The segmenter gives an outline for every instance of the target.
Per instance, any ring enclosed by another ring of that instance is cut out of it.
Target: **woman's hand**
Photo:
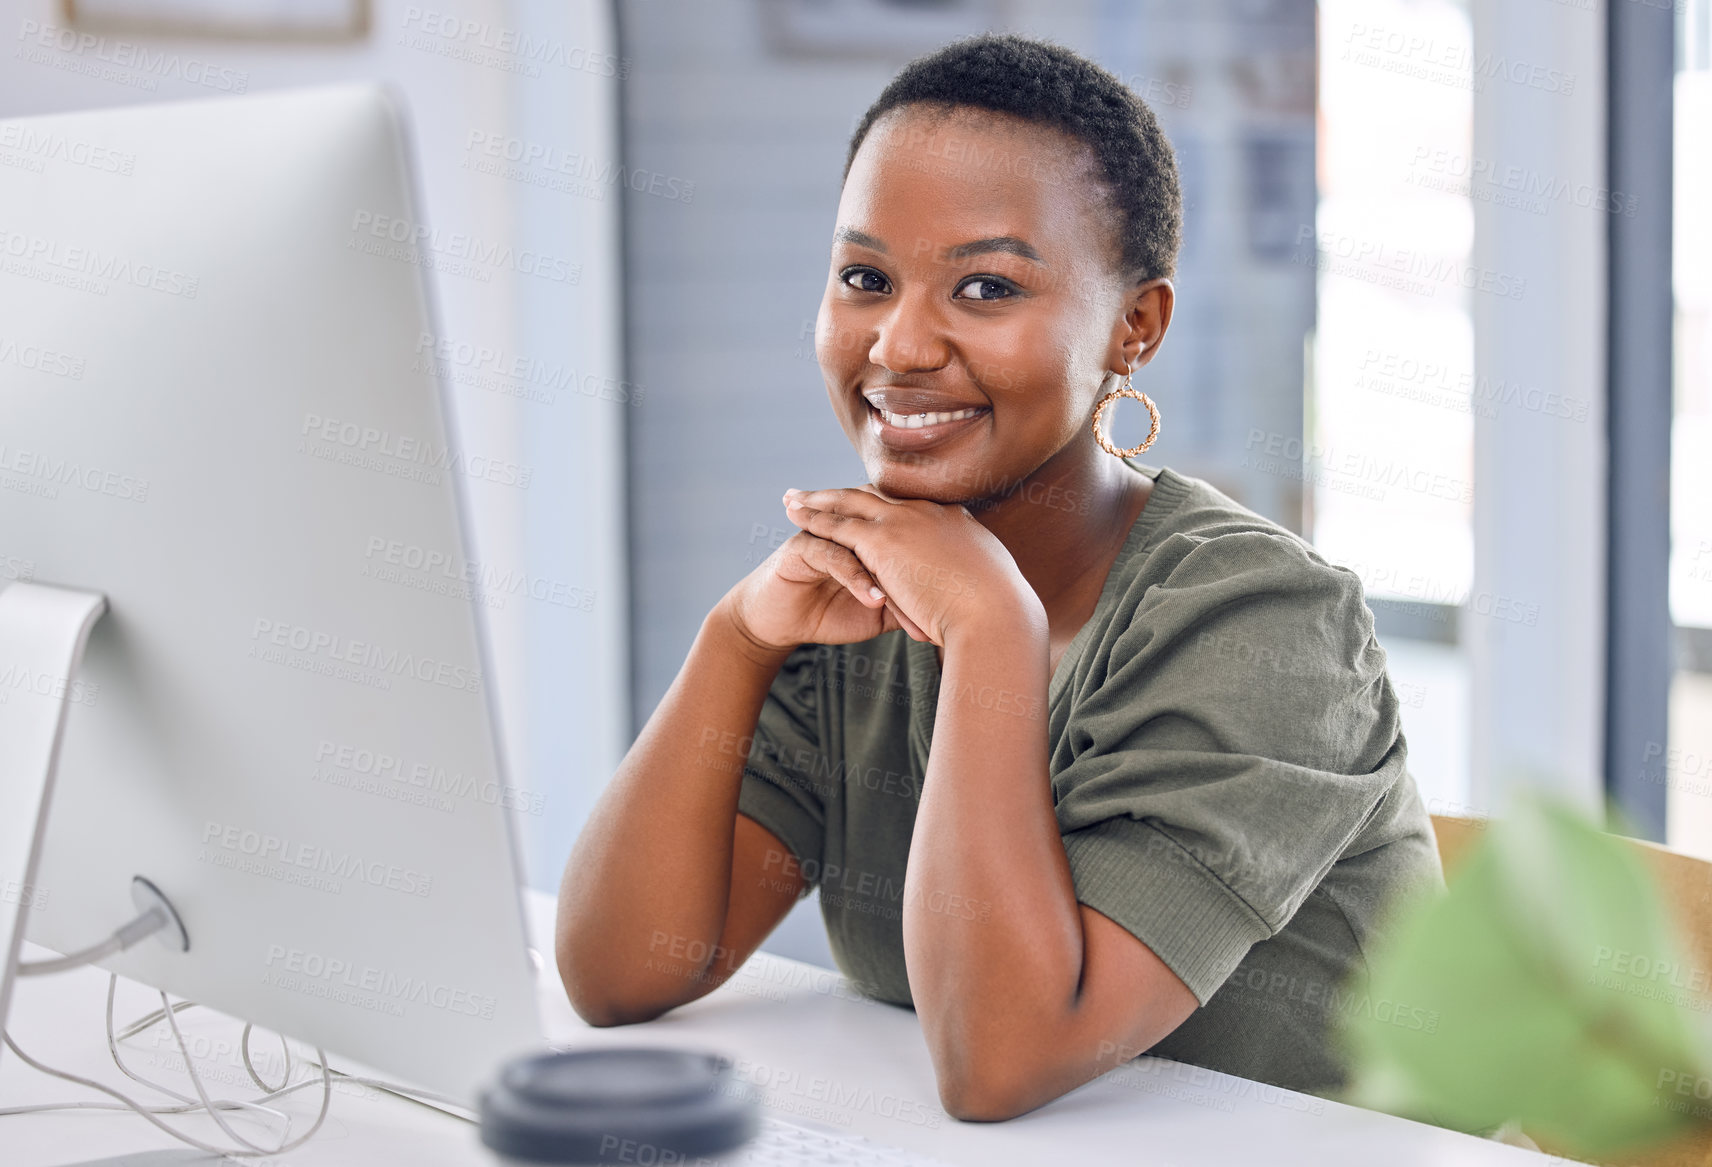
[[[785,653],[803,643],[834,644],[860,642],[898,628],[921,640],[920,629],[901,619],[859,557],[849,547],[800,531],[792,535],[729,592],[722,602],[733,624],[760,649]]]
[[[852,553],[861,574],[851,591],[875,581],[889,603],[886,615],[916,638],[944,647],[955,632],[989,616],[1008,621],[1016,609],[1036,613],[1044,629],[1044,609],[1005,546],[963,507],[918,499],[888,499],[868,483],[859,488],[786,492],[787,516],[809,536]]]

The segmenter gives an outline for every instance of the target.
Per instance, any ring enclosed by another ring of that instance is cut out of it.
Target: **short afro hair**
[[[862,143],[878,119],[898,107],[920,103],[947,113],[960,106],[1006,114],[1060,131],[1088,146],[1105,179],[1119,219],[1120,271],[1138,273],[1141,280],[1173,276],[1181,242],[1182,202],[1174,154],[1150,107],[1106,69],[1064,47],[1022,36],[986,34],[959,40],[908,64],[874,101],[852,134],[844,169],[845,179]]]

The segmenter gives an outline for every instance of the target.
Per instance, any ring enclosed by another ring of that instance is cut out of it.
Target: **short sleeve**
[[[1053,780],[1058,818],[1079,899],[1137,935],[1205,1004],[1255,944],[1278,933],[1351,843],[1406,771],[1398,709],[1357,576],[1326,561],[1288,534],[1246,530],[1203,538],[1172,534],[1156,551],[1166,565],[1139,578],[1101,643],[1103,656],[1078,690],[1054,755]]]
[[[815,777],[826,773],[826,766],[816,766],[813,760],[821,756],[821,661],[819,645],[803,645],[794,650],[782,665],[763,702],[744,770],[737,809],[775,834],[794,853],[807,887],[817,883],[824,857],[825,804],[830,792]]]

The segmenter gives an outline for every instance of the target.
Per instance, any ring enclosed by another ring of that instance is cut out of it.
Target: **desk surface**
[[[1068,1157],[1077,1164],[1294,1164],[1405,1167],[1537,1167],[1554,1161],[1519,1149],[1175,1063],[1143,1057],[1018,1120],[997,1124],[960,1124],[939,1108],[930,1059],[913,1012],[859,998],[834,972],[760,953],[723,988],[650,1024],[591,1030],[573,1014],[549,965],[539,983],[543,1021],[555,1045],[678,1045],[716,1050],[732,1057],[770,1109],[924,1153],[951,1164],[1035,1166]],[[306,1147],[266,1164],[490,1165],[469,1124],[373,1090],[348,1084],[336,1087],[327,1124]],[[107,974],[84,968],[66,975],[23,981],[15,994],[10,1029],[24,1050],[54,1066],[118,1086],[124,1082],[106,1054],[102,1016]],[[0,1118],[0,1141],[7,1167],[36,1167],[180,1146],[135,1116],[75,1112]],[[235,1097],[245,1097],[247,1081],[235,1048],[239,1025],[218,1015],[194,1009],[181,1019],[207,1076]],[[37,1074],[8,1053],[0,1058],[0,1106],[92,1098],[92,1092]],[[135,1046],[134,1064],[152,1077],[169,1078],[180,1060],[168,1044]],[[159,997],[139,986],[124,984],[117,1016],[123,1020],[146,1013]],[[532,892],[531,913],[538,937],[550,935],[551,900]],[[307,1090],[285,1106],[306,1126],[319,1103],[318,1090]],[[224,1142],[203,1119],[190,1128],[211,1141]]]

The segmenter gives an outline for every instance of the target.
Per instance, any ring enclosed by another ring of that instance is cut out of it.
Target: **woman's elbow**
[[[1022,1115],[1042,1105],[1047,1099],[1039,1097],[1035,1085],[1014,1074],[995,1069],[967,1070],[937,1073],[937,1083],[941,1106],[951,1117],[966,1122],[1002,1122]]]
[[[580,946],[572,945],[562,933],[554,949],[561,983],[572,1009],[590,1027],[607,1028],[650,1021],[668,1011],[672,1004],[645,1003],[622,991],[622,977],[613,976],[615,970],[577,960],[572,953]]]
[[[607,1028],[640,1023],[652,1020],[667,1012],[672,1006],[627,1000],[609,988],[597,984],[561,963],[561,981],[572,1009],[584,1023],[595,1028]]]
[[[1023,1101],[1015,1094],[1001,1089],[959,1085],[949,1088],[942,1085],[940,1092],[941,1105],[948,1115],[960,1121],[989,1123],[1006,1121],[1034,1109],[1034,1105]]]
[[[585,1023],[593,1028],[608,1028],[636,1024],[652,1020],[666,1012],[666,1008],[639,1009],[605,1001],[597,1002],[572,998],[572,1008]]]

